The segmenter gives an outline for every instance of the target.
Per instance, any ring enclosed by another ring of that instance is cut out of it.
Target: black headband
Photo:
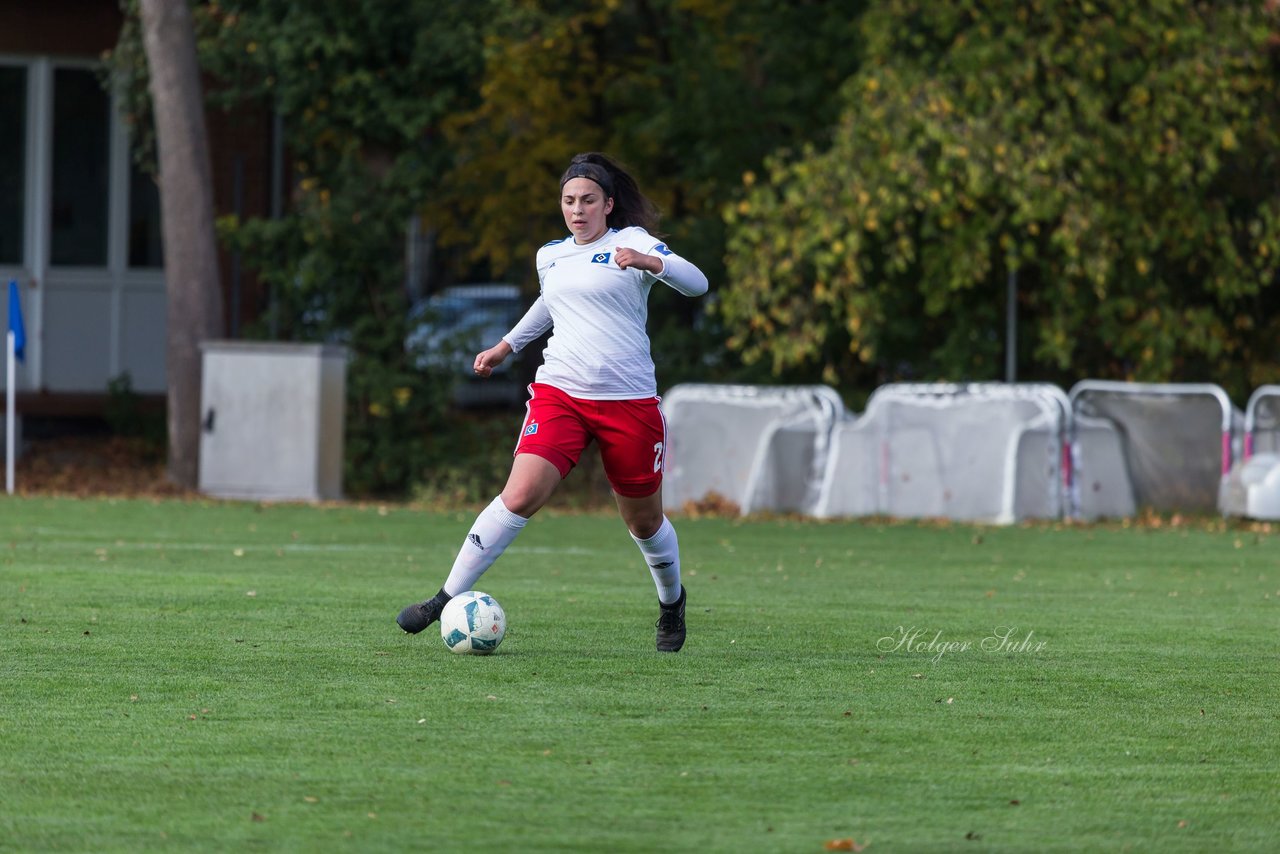
[[[587,162],[573,164],[567,169],[561,181],[561,189],[570,179],[580,177],[588,179],[600,185],[605,194],[606,198],[614,198],[614,191],[611,178],[606,170],[599,165]]]

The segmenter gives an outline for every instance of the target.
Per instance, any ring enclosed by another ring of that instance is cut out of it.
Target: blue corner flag
[[[19,361],[24,361],[25,339],[25,333],[22,316],[18,285],[14,279],[9,282],[9,305],[8,309],[9,331],[13,332],[15,341],[15,355]]]

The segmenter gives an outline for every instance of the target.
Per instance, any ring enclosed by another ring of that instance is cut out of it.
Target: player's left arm
[[[664,243],[656,243],[650,252],[644,252],[630,246],[620,246],[615,251],[615,261],[621,269],[637,268],[643,270],[679,292],[688,296],[699,296],[707,292],[709,286],[707,278],[697,266],[668,249]]]

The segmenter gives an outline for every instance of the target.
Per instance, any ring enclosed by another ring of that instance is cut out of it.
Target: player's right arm
[[[508,333],[504,335],[499,343],[477,355],[473,368],[474,372],[481,377],[489,377],[494,369],[513,353],[518,353],[526,346],[539,338],[552,327],[553,323],[551,315],[541,294],[517,324]],[[544,246],[539,252],[537,258],[537,269],[540,287],[542,286],[544,275],[551,263],[544,250],[563,241],[553,241]]]
[[[551,316],[541,295],[519,321],[496,345],[476,355],[473,371],[480,377],[489,377],[495,369],[513,353],[521,351],[528,344],[536,340],[553,325]]]
[[[526,346],[536,340],[552,327],[552,318],[543,297],[539,296],[518,323],[502,338],[502,342],[508,345],[511,352],[520,352]]]

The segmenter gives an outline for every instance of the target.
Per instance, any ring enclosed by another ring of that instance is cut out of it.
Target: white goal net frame
[[[811,514],[816,503],[818,487],[826,468],[831,431],[836,423],[848,415],[836,390],[823,385],[779,386],[684,383],[673,387],[660,400],[667,427],[667,457],[663,487],[664,508],[678,510],[687,504],[717,498],[734,504],[742,515],[760,511]]]
[[[1086,379],[1074,385],[1068,393],[1076,419],[1106,419],[1118,429],[1136,505],[1160,511],[1217,511],[1222,490],[1232,466],[1235,410],[1224,388],[1210,383],[1135,383]],[[1087,448],[1077,448],[1074,456],[1079,474],[1089,474],[1092,468]]]
[[[1028,518],[1058,518],[1074,515],[1071,493],[1071,461],[1072,411],[1066,394],[1055,385],[1039,383],[896,383],[879,387],[872,395],[862,416],[839,423],[833,435],[830,460],[824,475],[815,515],[827,518],[849,516],[934,517],[1005,524]]]
[[[1253,392],[1246,406],[1244,418],[1244,437],[1243,456],[1246,461],[1258,453],[1280,454],[1280,385],[1262,385]]]

